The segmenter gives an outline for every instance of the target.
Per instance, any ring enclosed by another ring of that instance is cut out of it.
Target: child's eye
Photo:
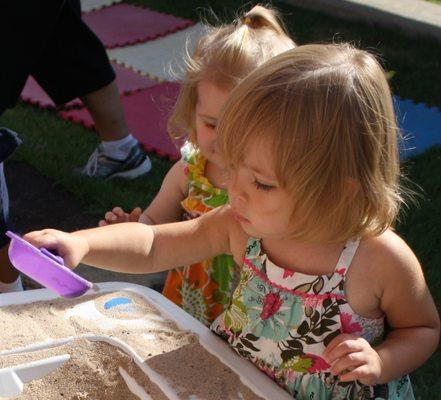
[[[206,121],[204,124],[207,128],[211,129],[215,129],[216,127],[216,125],[212,123],[208,123]]]
[[[264,184],[255,179],[253,183],[259,191],[260,190],[269,191],[275,187],[270,185]]]

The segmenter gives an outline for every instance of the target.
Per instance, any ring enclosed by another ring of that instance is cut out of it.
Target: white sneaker
[[[114,178],[133,179],[148,173],[151,169],[151,161],[139,144],[133,146],[126,159],[122,160],[114,159],[105,155],[101,145],[98,146],[92,154],[85,166],[76,170],[80,174],[105,180],[109,180]]]

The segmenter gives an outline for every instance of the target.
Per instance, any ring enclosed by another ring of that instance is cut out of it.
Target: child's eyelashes
[[[254,179],[253,183],[259,191],[260,190],[269,191],[274,188],[274,186],[265,184],[260,182],[256,179]]]
[[[213,129],[212,130],[216,129],[216,124],[207,122],[204,122],[204,126],[209,129]]]

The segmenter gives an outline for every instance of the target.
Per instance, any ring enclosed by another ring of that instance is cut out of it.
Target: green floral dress
[[[342,382],[330,373],[330,365],[320,356],[327,344],[340,333],[351,333],[361,336],[371,344],[376,345],[382,341],[384,332],[384,318],[370,319],[357,315],[347,303],[344,290],[345,277],[353,257],[358,247],[359,241],[348,241],[332,274],[320,276],[306,275],[276,266],[262,253],[259,239],[250,238],[248,244],[239,284],[234,292],[230,307],[213,322],[211,329],[226,340],[238,354],[252,362],[298,400],[389,399],[414,399],[411,385],[408,375],[383,385],[367,386],[357,382]]]
[[[220,255],[210,259],[170,271],[167,276],[163,291],[163,295],[167,297],[207,326],[211,324],[215,318],[223,312],[229,304],[233,290],[239,278],[239,270],[231,255]],[[181,150],[183,160],[185,165],[185,172],[188,177],[188,195],[181,203],[185,212],[184,217],[188,219],[196,218],[215,208],[226,204],[228,200],[227,194],[224,189],[214,187],[204,175],[205,171],[206,160],[198,150],[188,142]]]

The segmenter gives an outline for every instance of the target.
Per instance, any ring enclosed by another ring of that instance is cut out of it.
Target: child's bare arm
[[[398,236],[394,235],[394,240],[391,246],[391,254],[385,254],[390,260],[389,265],[385,264],[384,273],[381,279],[384,283],[380,306],[386,315],[391,331],[384,342],[376,348],[383,363],[381,381],[385,382],[405,373],[410,372],[424,363],[436,349],[439,342],[440,324],[438,312],[428,288],[420,265],[414,254],[410,249]]]
[[[104,219],[99,221],[98,226],[103,226],[120,223],[127,222],[138,222],[140,216],[142,212],[141,208],[137,207],[130,212],[131,213],[127,213],[120,207],[114,207],[112,210],[105,213]]]
[[[419,263],[412,251],[398,236],[390,232],[385,234],[387,238],[387,245],[378,245],[374,252],[379,254],[369,261],[376,264],[376,284],[375,292],[379,293],[380,307],[386,317],[391,330],[387,335],[383,343],[373,348],[363,339],[353,335],[344,334],[337,337],[329,344],[324,354],[326,358],[334,367],[330,370],[344,381],[357,380],[367,384],[385,383],[402,376],[414,370],[424,363],[435,350],[439,342],[440,322],[436,308],[427,286]]]
[[[140,222],[145,224],[152,225],[173,222],[181,220],[182,211],[181,202],[186,196],[187,190],[187,178],[184,172],[184,166],[182,160],[174,164],[165,177],[158,193],[144,212],[138,206],[129,213],[124,211],[121,207],[114,207],[112,210],[105,213],[104,219],[100,220],[98,225],[103,226],[126,222]]]
[[[174,164],[167,174],[158,193],[150,204],[142,213],[139,218],[139,222],[146,224],[153,225],[161,224],[179,221],[181,220],[183,211],[181,204],[182,200],[186,197],[188,189],[187,177],[184,171],[184,165],[182,159]]]
[[[229,239],[229,227],[233,221],[228,211],[223,208],[219,208],[195,220],[154,226],[149,226],[137,223],[125,223],[69,233],[49,229],[28,233],[24,238],[36,246],[56,250],[65,260],[66,265],[74,267],[81,261],[94,266],[110,270],[129,273],[150,273],[165,270],[182,265],[190,264],[216,255],[230,252]]]

